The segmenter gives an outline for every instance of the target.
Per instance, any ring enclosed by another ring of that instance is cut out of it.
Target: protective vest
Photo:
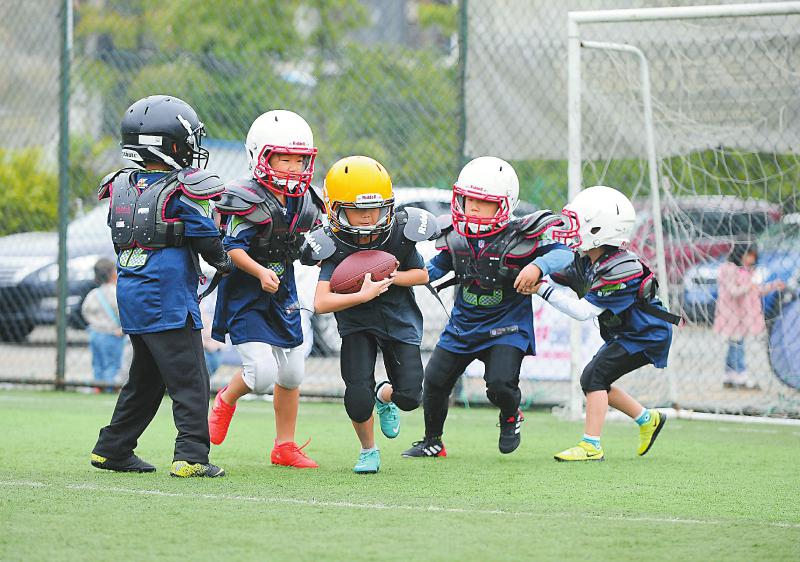
[[[437,250],[447,250],[451,253],[455,278],[453,282],[440,285],[439,288],[457,283],[464,285],[476,282],[482,289],[493,289],[512,286],[521,269],[519,265],[509,263],[509,259],[518,259],[532,255],[540,245],[543,239],[543,234],[550,228],[561,223],[561,218],[548,210],[542,210],[511,221],[502,231],[487,242],[485,247],[476,254],[466,237],[462,236],[452,228],[452,224],[444,229],[443,235],[437,240]]]
[[[273,194],[254,179],[243,179],[228,184],[221,199],[216,205],[216,209],[222,214],[237,215],[252,223],[260,226],[257,233],[252,239],[247,253],[255,261],[262,265],[279,262],[290,263],[299,258],[305,234],[318,224],[325,207],[321,197],[313,186],[298,200],[298,209],[291,222],[287,222],[280,203]]]
[[[134,173],[141,170],[128,168],[109,175],[102,181],[98,196],[100,200],[111,196],[110,221],[113,242],[117,248],[122,250],[137,247],[152,249],[180,246],[184,245],[184,223],[178,219],[166,217],[166,207],[173,196],[185,193],[195,199],[212,199],[217,197],[223,192],[223,184],[219,177],[204,170],[188,168],[182,170],[169,172],[141,191],[133,183]]]
[[[425,240],[432,240],[440,235],[440,230],[435,217],[428,211],[413,207],[407,207],[395,212],[394,221],[385,242],[374,248],[393,254],[401,262],[415,247],[417,242]],[[329,258],[337,265],[349,255],[362,249],[343,240],[330,229],[329,225],[306,233],[301,255],[301,263],[312,265]]]
[[[570,287],[582,298],[590,291],[602,292],[604,288],[611,289],[619,284],[641,279],[634,305],[647,314],[676,325],[681,323],[681,317],[671,313],[653,303],[658,295],[658,283],[656,277],[637,255],[625,250],[619,250],[603,256],[592,265],[588,257],[576,254],[573,263],[562,272],[551,274],[552,279],[556,282]],[[627,312],[616,314],[607,309],[598,317],[602,336],[607,331],[621,326],[624,321],[623,315]]]

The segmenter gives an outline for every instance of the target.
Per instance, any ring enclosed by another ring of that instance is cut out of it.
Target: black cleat
[[[135,455],[131,455],[125,459],[117,460],[108,458],[92,453],[91,456],[91,465],[100,469],[122,472],[148,473],[156,471],[156,467],[144,461]]]
[[[519,409],[513,416],[504,418],[501,413],[499,425],[500,429],[499,444],[499,449],[501,453],[506,454],[510,453],[516,450],[520,444],[521,440],[520,432],[521,428],[521,424],[524,420],[522,413]]]
[[[446,457],[447,453],[444,445],[440,437],[425,437],[423,440],[412,443],[412,447],[403,452],[401,456],[405,458],[434,457]]]

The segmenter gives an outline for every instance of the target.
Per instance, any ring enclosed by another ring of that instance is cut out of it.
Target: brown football
[[[394,255],[380,250],[363,250],[354,253],[345,258],[333,271],[330,281],[330,292],[345,294],[355,293],[360,290],[366,273],[371,273],[373,282],[385,279],[395,270],[397,261]]]

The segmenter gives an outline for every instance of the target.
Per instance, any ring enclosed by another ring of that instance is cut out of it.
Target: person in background
[[[88,325],[89,341],[94,379],[98,386],[98,390],[105,389],[109,391],[121,366],[125,338],[121,329],[116,296],[117,275],[115,262],[106,258],[100,258],[94,266],[95,280],[98,286],[88,293],[82,304],[81,312]]]
[[[735,244],[727,260],[718,270],[718,298],[714,323],[715,332],[727,339],[728,347],[725,362],[725,374],[722,386],[729,388],[740,388],[755,389],[759,387],[746,371],[744,337],[755,336],[763,333],[766,327],[762,307],[762,296],[770,292],[786,288],[782,280],[778,280],[763,284],[759,282],[755,267],[758,259],[757,245],[750,243]]]

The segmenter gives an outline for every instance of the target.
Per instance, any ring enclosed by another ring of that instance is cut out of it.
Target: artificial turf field
[[[136,453],[158,466],[156,474],[117,474],[93,469],[87,461],[99,428],[109,420],[115,396],[6,391],[0,396],[0,561],[15,560],[319,560],[686,560],[800,560],[800,427],[669,420],[652,451],[642,458],[635,456],[638,433],[634,423],[608,423],[604,436],[607,462],[576,465],[556,464],[551,454],[576,442],[582,424],[563,422],[546,413],[527,412],[521,449],[505,457],[497,451],[496,411],[486,408],[452,409],[446,428],[447,459],[401,459],[399,453],[422,434],[422,412],[404,414],[400,438],[391,441],[379,436],[383,465],[378,475],[356,475],[350,472],[358,453],[357,441],[340,403],[301,403],[298,438],[313,437],[307,450],[322,468],[303,471],[270,466],[266,460],[274,429],[271,403],[260,401],[241,402],[225,444],[212,448],[212,461],[226,468],[226,478],[181,480],[168,477],[174,433],[168,399],[141,440]]]

